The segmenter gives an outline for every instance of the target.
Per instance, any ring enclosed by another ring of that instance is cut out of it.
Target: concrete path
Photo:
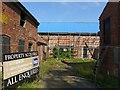
[[[73,72],[73,71],[72,67],[67,65],[66,63],[64,67],[55,67],[57,66],[53,67],[53,69],[51,71],[47,76],[43,76],[43,79],[46,83],[46,87],[49,88],[94,88],[95,90],[97,89],[97,85],[96,87],[95,82],[89,80],[81,77],[78,73]]]

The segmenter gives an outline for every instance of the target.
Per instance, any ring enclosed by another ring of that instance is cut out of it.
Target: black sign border
[[[3,67],[4,69],[3,64],[5,62],[7,62],[15,60],[19,60],[20,59],[33,57],[38,56],[38,55],[38,51],[32,51],[30,52],[21,52],[11,53],[3,54],[2,67],[2,90],[7,89],[9,90],[10,88],[14,89],[12,88],[16,89],[14,88],[22,83],[22,82],[27,81],[31,81],[31,80],[34,76],[36,79],[36,76],[39,72],[39,66],[29,70],[16,75],[4,80],[3,77],[4,76],[3,73]],[[30,78],[26,78],[8,87],[6,87],[5,82],[7,80],[13,77],[18,76],[21,74],[22,74],[29,71],[33,70],[34,69],[38,69],[38,72],[30,76]],[[17,54],[21,54],[24,53],[22,54],[29,53],[35,53],[33,52],[37,53],[36,55],[29,56],[27,57],[17,58],[9,60],[5,60],[5,55]]]
[[[12,88],[17,85],[21,83],[26,80],[30,79],[31,78],[39,73],[39,67],[34,68],[32,69],[24,72],[11,77],[7,79],[3,80],[3,85],[4,89],[11,88]],[[35,70],[33,69],[38,69],[38,72],[32,75],[28,78],[22,79],[24,80],[19,81],[16,83],[7,87],[7,84],[6,86],[8,79],[15,77],[17,77],[21,74],[25,74],[24,73],[32,71],[31,70]]]
[[[39,51],[33,51],[31,52],[23,52],[13,53],[3,54],[3,62],[11,61],[20,59],[32,57],[38,56],[38,52]],[[16,58],[8,60],[5,60],[5,55],[9,55],[16,54],[22,54],[31,53],[35,53],[33,52],[37,53],[37,55],[34,55],[26,57]]]

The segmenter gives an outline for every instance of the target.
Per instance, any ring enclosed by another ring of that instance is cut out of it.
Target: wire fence
[[[86,33],[90,32],[88,33],[92,32],[90,33],[95,33],[99,31],[99,23],[97,22],[41,22],[41,24],[39,28],[40,30],[40,32],[69,32],[67,33],[71,32],[75,33],[76,32],[88,32]]]

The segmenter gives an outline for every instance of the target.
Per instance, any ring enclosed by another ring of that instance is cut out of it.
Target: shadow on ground
[[[65,62],[61,61],[66,65],[63,67],[53,67],[53,68],[47,76],[45,76],[44,80],[46,83],[46,87],[49,88],[97,88],[97,87],[94,82],[93,82],[81,77],[82,76],[77,73],[73,71],[73,67],[78,64],[82,64],[80,63],[70,63],[63,61]]]
[[[61,61],[61,62],[70,66],[75,67],[77,65],[83,65],[87,66],[88,65],[92,65],[94,63],[92,62],[73,62]]]

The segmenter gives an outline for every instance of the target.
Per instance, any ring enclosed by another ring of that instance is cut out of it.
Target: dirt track
[[[54,66],[50,72],[47,76],[43,76],[43,80],[45,81],[46,87],[47,88],[97,88],[97,85],[96,87],[95,82],[81,77],[79,74],[74,72],[72,66],[68,66],[66,63],[63,68],[61,65],[60,67]]]

